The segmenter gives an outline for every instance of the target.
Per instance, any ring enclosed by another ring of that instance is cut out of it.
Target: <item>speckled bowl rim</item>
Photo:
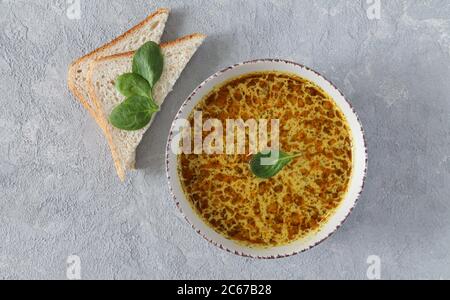
[[[336,232],[343,224],[352,212],[356,205],[364,188],[367,174],[368,162],[367,144],[364,129],[358,115],[351,104],[340,90],[329,80],[318,72],[304,65],[284,59],[268,59],[259,59],[251,60],[235,64],[221,70],[210,76],[197,86],[194,90],[183,103],[177,113],[172,123],[170,131],[167,139],[165,160],[166,168],[166,175],[170,194],[181,214],[191,227],[201,236],[206,240],[217,247],[230,253],[243,257],[259,259],[276,259],[290,257],[307,251],[317,246],[326,240]],[[318,241],[306,248],[299,251],[295,251],[291,253],[285,254],[265,256],[253,255],[235,250],[230,249],[208,237],[200,230],[196,228],[183,211],[180,205],[180,202],[174,194],[172,184],[172,179],[170,175],[169,159],[171,148],[170,150],[172,140],[174,123],[179,119],[181,114],[183,114],[183,110],[196,94],[209,82],[214,79],[231,70],[240,66],[250,64],[266,63],[268,62],[291,64],[297,67],[302,68],[314,73],[315,75],[329,83],[349,106],[356,119],[362,134],[362,143],[365,159],[365,164],[362,177],[362,182],[352,207],[350,208],[345,216],[337,226],[327,235]]]

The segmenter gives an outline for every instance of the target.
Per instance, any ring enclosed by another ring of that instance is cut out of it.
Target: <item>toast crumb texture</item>
[[[76,98],[81,102],[84,107],[102,128],[103,123],[98,120],[98,116],[93,103],[89,97],[87,83],[87,75],[90,63],[100,57],[109,56],[115,54],[137,50],[142,44],[148,41],[153,41],[159,43],[161,37],[169,14],[169,9],[163,8],[157,10],[140,23],[110,42],[73,62],[69,68],[68,75],[68,84],[69,88]]]
[[[101,57],[95,60],[91,60],[87,74],[88,90],[88,96],[93,102],[93,107],[97,114],[98,121],[103,128],[111,150],[115,166],[119,177],[123,182],[127,169],[134,169],[135,161],[136,149],[142,139],[144,134],[150,126],[154,119],[155,114],[150,122],[145,128],[135,131],[127,131],[118,129],[114,127],[109,123],[108,118],[113,109],[125,99],[115,88],[115,79],[120,75],[127,72],[131,72],[132,60],[134,52],[128,52],[105,57]],[[163,101],[173,88],[174,84],[189,61],[203,41],[206,36],[202,34],[192,34],[167,43],[161,44],[161,48],[164,56],[164,68],[161,77],[155,85],[153,91],[153,96],[155,101],[158,105],[162,105]]]

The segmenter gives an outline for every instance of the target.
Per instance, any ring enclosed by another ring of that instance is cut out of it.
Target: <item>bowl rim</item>
[[[198,85],[188,97],[184,101],[178,110],[171,124],[166,145],[165,161],[166,169],[165,167],[167,181],[170,195],[182,216],[193,229],[202,237],[210,243],[219,248],[228,252],[242,257],[267,260],[274,259],[279,259],[294,256],[307,251],[319,245],[333,235],[345,222],[356,206],[364,189],[366,181],[368,164],[368,156],[367,143],[364,128],[359,117],[350,101],[344,95],[338,87],[334,83],[318,72],[302,64],[288,60],[275,58],[258,59],[250,60],[234,64],[222,69],[211,75]],[[266,256],[253,255],[230,249],[223,245],[211,239],[193,224],[186,215],[180,205],[180,202],[175,195],[172,185],[172,178],[170,175],[169,161],[170,149],[173,133],[173,125],[179,118],[183,111],[183,109],[202,88],[210,81],[220,76],[226,72],[240,66],[250,64],[266,63],[269,62],[291,64],[297,67],[303,68],[313,73],[317,76],[322,78],[331,85],[349,106],[357,121],[361,130],[362,136],[362,145],[364,152],[364,156],[365,164],[362,177],[362,182],[352,207],[350,208],[345,216],[339,223],[334,230],[320,240],[309,246],[299,251],[295,251],[291,253]]]

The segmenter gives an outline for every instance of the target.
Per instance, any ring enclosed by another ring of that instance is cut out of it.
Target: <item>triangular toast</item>
[[[115,88],[115,80],[120,75],[131,71],[134,52],[130,52],[101,58],[91,62],[87,76],[89,98],[93,101],[96,109],[97,117],[106,135],[112,154],[117,173],[122,182],[125,178],[126,169],[133,169],[135,164],[135,153],[138,145],[142,139],[144,134],[151,124],[155,115],[146,127],[140,130],[134,131],[127,131],[118,129],[112,126],[108,120],[109,116],[113,109],[125,99]],[[198,34],[192,34],[168,43],[160,44],[164,58],[164,65],[163,72],[160,79],[155,85],[153,91],[153,98],[158,105],[161,105],[190,59],[204,40],[206,35]]]
[[[69,68],[68,77],[68,84],[69,88],[75,96],[83,105],[101,127],[94,105],[88,95],[87,78],[88,69],[91,62],[98,58],[136,50],[143,44],[148,41],[152,41],[159,43],[161,36],[162,36],[169,13],[169,9],[163,8],[154,12],[143,21],[112,41],[73,62]]]

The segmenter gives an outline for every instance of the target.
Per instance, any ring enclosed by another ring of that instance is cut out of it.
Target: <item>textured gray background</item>
[[[450,278],[450,19],[449,0],[405,1],[382,0],[381,20],[369,20],[366,14],[367,1],[125,1],[82,1],[82,15],[80,21],[66,18],[67,1],[0,0],[0,278],[66,278],[66,256],[76,253],[82,260],[82,278],[137,278],[260,279],[366,278],[367,256],[376,254],[381,258],[383,278]],[[303,63],[322,73],[343,90],[358,112],[366,132],[370,159],[365,190],[356,208],[343,227],[329,239],[309,252],[282,260],[260,261],[233,256],[210,245],[194,232],[181,217],[168,194],[163,163],[165,143],[171,121],[183,100],[205,78],[220,68],[240,61],[268,57],[279,57]],[[173,8],[163,39],[167,41],[192,32],[202,32],[210,35],[179,80],[138,150],[137,170],[123,185],[118,181],[106,143],[98,127],[71,95],[66,86],[67,67],[72,60],[109,40],[145,17],[157,6]]]

